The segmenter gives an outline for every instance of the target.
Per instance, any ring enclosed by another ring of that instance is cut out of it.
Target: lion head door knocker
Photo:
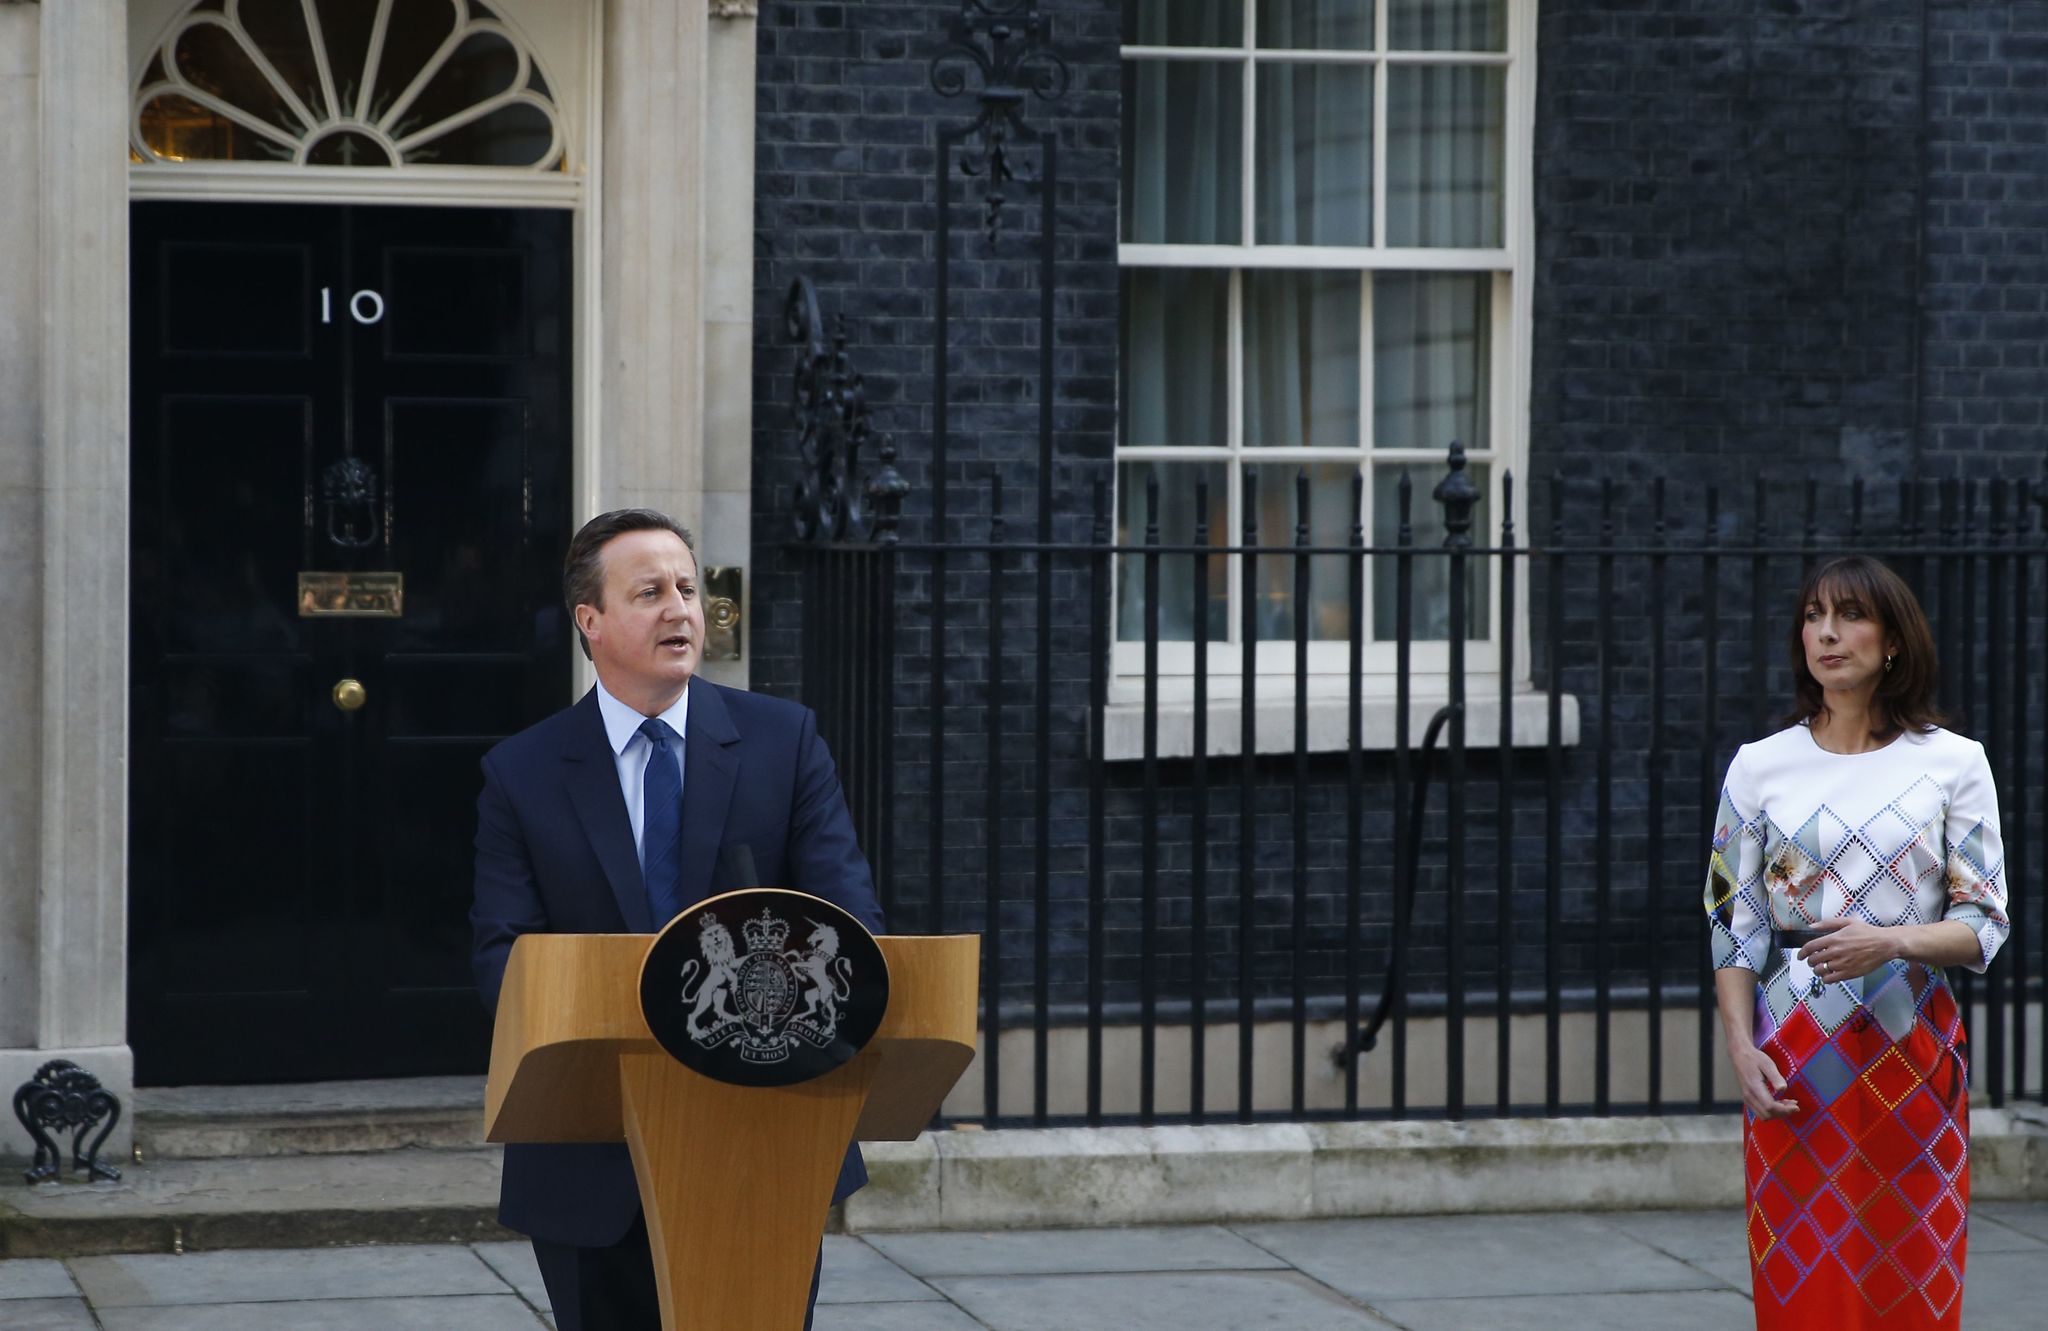
[[[379,534],[377,477],[370,466],[358,458],[348,457],[330,464],[323,473],[322,491],[327,511],[326,525],[328,538],[333,545],[346,549],[366,548],[376,542]]]

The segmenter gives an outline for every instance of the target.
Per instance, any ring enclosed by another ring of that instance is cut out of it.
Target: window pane
[[[1265,62],[1258,65],[1255,197],[1256,241],[1267,244],[1366,245],[1371,242],[1371,69],[1364,67]]]
[[[1295,545],[1300,514],[1296,478],[1305,470],[1308,477],[1308,543],[1313,546],[1344,546],[1350,543],[1355,519],[1353,505],[1356,467],[1348,464],[1267,463],[1246,467],[1247,477],[1255,481],[1259,545]],[[1350,635],[1348,560],[1344,555],[1309,556],[1308,636],[1312,640],[1348,640]],[[1297,556],[1261,555],[1256,572],[1256,619],[1260,641],[1291,640],[1296,633],[1294,608]]]
[[[1228,272],[1209,269],[1131,269],[1122,270],[1122,373],[1120,393],[1121,441],[1125,446],[1222,446],[1227,444],[1227,366]]]
[[[1417,550],[1441,551],[1445,537],[1444,510],[1432,493],[1448,472],[1442,464],[1377,465],[1372,472],[1373,546],[1396,546],[1399,532],[1399,479],[1405,472],[1411,483],[1411,542]],[[1449,623],[1449,558],[1440,554],[1418,554],[1411,562],[1411,640],[1446,640]],[[1374,639],[1395,641],[1400,592],[1397,559],[1391,555],[1372,559]],[[1467,640],[1486,638],[1488,623],[1488,558],[1475,556],[1467,559]],[[1489,467],[1475,463],[1466,469],[1481,496],[1472,512],[1471,545],[1487,547],[1493,540],[1490,506]]]
[[[1242,0],[1124,0],[1122,39],[1125,44],[1138,45],[1209,46],[1238,46],[1242,44]]]
[[[1498,67],[1400,65],[1389,67],[1387,146],[1387,243],[1394,246],[1495,247],[1502,243],[1504,71]]]
[[[1158,480],[1159,544],[1196,544],[1198,535],[1217,547],[1229,544],[1227,478],[1224,464],[1122,463],[1118,468],[1118,545],[1145,545],[1148,526],[1148,480]],[[1197,596],[1207,611],[1207,634],[1211,643],[1227,640],[1227,557],[1207,556],[1199,594],[1194,555],[1161,553],[1158,558],[1161,641],[1193,641]],[[1146,633],[1145,600],[1148,555],[1118,557],[1118,639],[1143,642]],[[1206,483],[1206,510],[1198,509],[1197,483]],[[1197,513],[1206,511],[1207,532],[1197,533]]]
[[[1506,45],[1506,0],[1389,0],[1389,47],[1394,50],[1503,51]]]
[[[1134,243],[1239,244],[1242,240],[1242,64],[1205,61],[1129,61],[1124,64],[1122,239]]]
[[[1374,275],[1374,407],[1373,440],[1374,447],[1444,449],[1457,440],[1473,450],[1491,448],[1490,417],[1491,317],[1491,274],[1433,274],[1384,272]]]
[[[1360,276],[1354,272],[1247,271],[1244,275],[1244,440],[1247,446],[1359,446],[1359,324]]]
[[[292,110],[281,88],[254,62],[232,32],[212,23],[187,29],[176,38],[175,49],[179,69],[194,86],[256,118],[295,137],[307,127]],[[287,51],[273,53],[290,69]],[[310,67],[310,52],[306,52],[306,64]]]
[[[1369,49],[1373,42],[1373,13],[1371,0],[1258,0],[1256,36],[1259,47],[1273,49]]]

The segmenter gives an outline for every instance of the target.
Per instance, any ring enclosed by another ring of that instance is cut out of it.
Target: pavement
[[[828,1237],[816,1331],[1080,1331],[1160,1328],[1172,1331],[1623,1331],[1740,1331],[1753,1325],[1740,1214],[1717,1210],[1437,1216],[1105,1229],[918,1232]],[[524,1244],[480,1242],[113,1255],[0,1261],[0,1329],[19,1331],[534,1331],[549,1325],[546,1295]],[[1975,1331],[2040,1327],[2040,1268],[2048,1256],[2048,1202],[1984,1202],[1973,1210],[1963,1324]]]

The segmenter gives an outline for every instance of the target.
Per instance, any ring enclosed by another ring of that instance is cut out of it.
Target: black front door
[[[570,684],[570,630],[558,596],[570,511],[570,216],[549,210],[149,203],[133,205],[130,796],[130,1030],[139,1082],[162,1084],[391,1076],[482,1070],[489,1034],[468,974],[467,922],[479,757],[491,744],[564,704]]]

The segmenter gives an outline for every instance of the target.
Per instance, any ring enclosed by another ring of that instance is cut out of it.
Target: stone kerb
[[[1073,1227],[1458,1213],[1732,1207],[1742,1201],[1741,1128],[1734,1116],[1241,1125],[938,1132],[907,1142],[865,1146],[872,1183],[846,1202],[841,1219],[847,1232]],[[1981,1201],[2048,1198],[2048,1111],[2030,1107],[1972,1113],[1972,1190]]]

